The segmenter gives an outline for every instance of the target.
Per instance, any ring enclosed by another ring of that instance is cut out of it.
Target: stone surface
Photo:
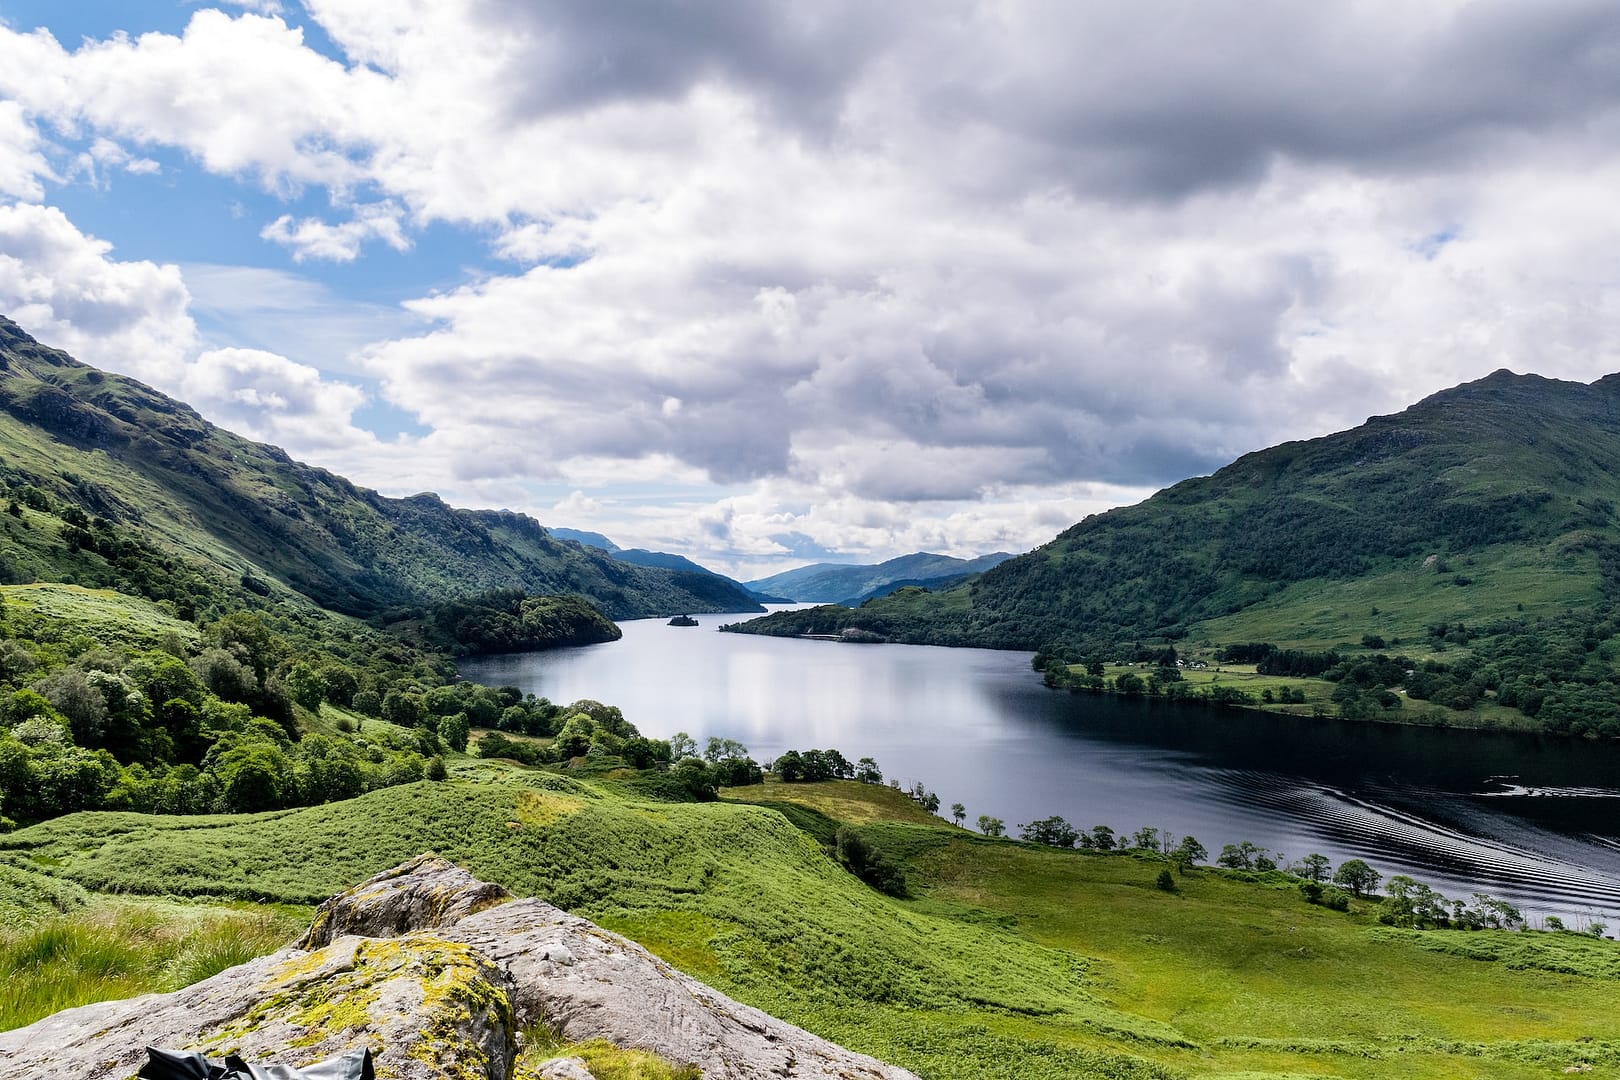
[[[537,1073],[542,1080],[596,1080],[582,1058],[556,1058],[541,1063]]]
[[[451,925],[468,915],[510,900],[511,894],[500,886],[480,881],[465,870],[435,855],[423,854],[326,901],[318,909],[308,932],[298,945],[304,949],[318,948],[346,934],[383,938],[395,937],[410,931]]]
[[[843,1048],[738,1002],[675,970],[633,943],[536,899],[501,902],[507,895],[443,861],[423,856],[327,901],[302,944],[230,969],[182,991],[69,1009],[25,1028],[0,1034],[0,1076],[10,1080],[126,1080],[144,1062],[146,1045],[240,1054],[251,1062],[298,1065],[325,1059],[358,1046],[372,1047],[380,1080],[511,1080],[519,1029],[541,1022],[573,1040],[603,1039],[622,1047],[649,1050],[718,1080],[917,1080],[911,1073]]]

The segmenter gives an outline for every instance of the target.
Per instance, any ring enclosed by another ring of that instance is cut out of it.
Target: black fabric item
[[[370,1050],[365,1048],[354,1050],[330,1059],[298,1068],[281,1065],[250,1065],[237,1056],[227,1056],[222,1063],[211,1060],[199,1053],[147,1047],[148,1061],[137,1074],[138,1080],[375,1080]]]

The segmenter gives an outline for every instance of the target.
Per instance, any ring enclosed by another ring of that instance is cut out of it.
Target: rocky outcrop
[[[376,876],[357,887],[329,899],[318,908],[310,928],[297,946],[304,950],[320,948],[345,935],[379,938],[397,937],[408,932],[454,925],[465,917],[512,899],[510,893],[499,885],[479,881],[468,872],[433,855],[423,855]]]
[[[909,1072],[849,1051],[736,1001],[675,970],[632,942],[536,899],[507,900],[505,892],[436,857],[423,856],[327,901],[299,945],[220,973],[185,990],[66,1010],[26,1028],[0,1034],[0,1075],[10,1080],[123,1080],[135,1074],[147,1045],[238,1054],[249,1061],[295,1065],[322,1060],[363,1045],[374,1050],[378,1077],[399,1080],[514,1080],[520,1030],[539,1022],[574,1042],[595,1039],[653,1052],[723,1080],[916,1080]],[[560,1061],[543,1066],[539,1075],[578,1076],[584,1064]]]

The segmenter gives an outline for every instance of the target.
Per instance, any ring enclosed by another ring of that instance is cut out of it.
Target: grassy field
[[[171,636],[193,646],[199,636],[196,624],[176,618],[152,602],[111,590],[90,589],[68,584],[42,583],[38,584],[0,586],[0,600],[15,631],[29,631],[20,635],[42,640],[64,640],[80,634],[105,644],[153,649]]]
[[[539,895],[639,941],[682,969],[745,1001],[934,1080],[976,1077],[1541,1077],[1586,1062],[1595,1076],[1620,1076],[1614,1000],[1620,989],[1620,944],[1552,934],[1415,934],[1378,927],[1361,904],[1348,915],[1306,905],[1290,883],[1246,881],[1212,869],[1192,869],[1169,893],[1154,886],[1162,863],[1129,855],[1088,855],[983,838],[928,816],[897,791],[847,783],[733,789],[719,805],[633,802],[612,786],[505,766],[458,771],[454,781],[381,790],[349,803],[244,818],[162,818],[84,813],[0,837],[0,854],[20,881],[13,903],[55,888],[64,896],[30,901],[94,914],[113,892],[163,911],[214,911],[222,900],[306,904],[423,850],[437,850],[521,894]],[[874,893],[828,858],[818,835],[842,822],[853,825],[910,877],[909,900]]]
[[[1593,552],[1562,552],[1555,543],[1537,547],[1506,545],[1488,547],[1449,560],[1443,573],[1421,560],[1387,564],[1375,572],[1349,579],[1315,579],[1294,583],[1240,612],[1200,623],[1191,628],[1190,639],[1223,642],[1269,641],[1282,647],[1307,649],[1358,648],[1363,634],[1378,634],[1391,642],[1390,651],[1426,657],[1425,628],[1433,624],[1462,622],[1473,625],[1508,614],[1532,618],[1590,606],[1596,596],[1597,566]]]
[[[171,899],[96,896],[40,873],[0,863],[0,913],[5,919],[0,935],[0,1031],[25,1025],[59,1010],[96,1001],[180,988],[288,943],[304,928],[309,910],[290,906],[178,902]]]

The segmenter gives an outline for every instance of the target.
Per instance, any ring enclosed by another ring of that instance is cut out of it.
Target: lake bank
[[[922,646],[876,645],[855,649],[833,643],[676,629],[648,620],[624,623],[621,642],[526,656],[490,657],[465,666],[467,676],[567,701],[586,696],[615,703],[647,734],[664,738],[679,731],[739,740],[763,760],[789,749],[836,746],[851,757],[872,756],[908,787],[920,780],[944,799],[1016,825],[1057,814],[1085,828],[1100,823],[1128,831],[1148,825],[1196,836],[1213,850],[1245,839],[1295,859],[1315,850],[1334,860],[1362,857],[1387,873],[1408,873],[1454,896],[1480,891],[1510,899],[1528,911],[1620,915],[1620,788],[1614,756],[1570,740],[1496,732],[1458,733],[1232,709],[1205,709],[1136,697],[1057,694],[1043,687],[1024,653]],[[1569,795],[1516,795],[1505,785]]]

